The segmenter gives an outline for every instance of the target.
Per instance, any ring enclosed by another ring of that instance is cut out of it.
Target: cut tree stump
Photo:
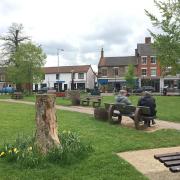
[[[50,149],[55,148],[60,146],[60,141],[58,137],[58,129],[56,116],[56,112],[55,105],[56,95],[52,94],[38,94],[40,95],[36,95],[36,128],[35,143],[37,147],[40,151],[41,153],[46,154]]]

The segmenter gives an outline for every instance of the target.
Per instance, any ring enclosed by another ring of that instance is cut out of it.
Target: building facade
[[[152,86],[155,90],[157,92],[162,92],[162,91],[164,87],[168,87],[169,89],[170,90],[175,91],[174,90],[178,92],[180,89],[180,73],[175,76],[168,76],[162,77],[159,62],[156,55],[157,54],[155,49],[154,49],[152,45],[151,38],[149,37],[145,37],[145,42],[143,43],[139,43],[137,44],[137,48],[135,50],[135,56],[117,57],[104,57],[104,52],[102,48],[101,53],[101,54],[98,66],[98,83],[100,88],[104,91],[111,91],[114,89],[118,90],[122,88],[124,86],[126,86],[125,73],[126,75],[127,69],[129,64],[133,64],[135,68],[136,84],[136,86],[140,87],[145,86]]]
[[[77,89],[82,90],[89,89],[93,89],[95,85],[95,76],[96,76],[92,69],[93,68],[89,65],[84,65],[80,66],[70,66],[50,67],[45,67],[43,68],[45,75],[44,80],[39,84],[34,84],[33,86],[33,90],[36,91],[44,87],[53,88],[57,90],[55,91],[64,91],[68,89]]]
[[[111,92],[114,90],[118,91],[123,88],[122,87],[126,85],[125,76],[126,73],[128,69],[128,65],[131,64],[133,64],[135,68],[135,74],[137,77],[137,60],[136,56],[115,57],[104,57],[104,53],[103,48],[101,51],[101,55],[98,66],[98,81],[99,87],[103,92],[108,91],[106,92]]]

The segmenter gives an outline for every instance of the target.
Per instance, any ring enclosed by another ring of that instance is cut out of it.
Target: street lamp
[[[71,72],[71,76],[72,80],[71,85],[71,90],[74,90],[74,70],[72,68]]]
[[[59,60],[59,55],[60,51],[64,51],[64,49],[57,49],[57,53],[58,61],[58,93],[59,91],[59,85],[60,77],[60,73]]]

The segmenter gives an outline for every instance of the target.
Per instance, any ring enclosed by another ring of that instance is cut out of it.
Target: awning
[[[60,81],[56,81],[56,83],[65,83],[65,81],[64,81],[58,80]]]
[[[102,85],[108,84],[108,79],[98,79],[98,83]]]

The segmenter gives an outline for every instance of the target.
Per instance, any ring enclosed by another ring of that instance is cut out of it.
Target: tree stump
[[[41,153],[46,154],[50,149],[54,148],[59,147],[60,143],[60,141],[58,137],[58,129],[57,124],[56,113],[55,104],[56,96],[52,94],[40,94],[36,96],[36,128],[35,143],[38,149]]]

